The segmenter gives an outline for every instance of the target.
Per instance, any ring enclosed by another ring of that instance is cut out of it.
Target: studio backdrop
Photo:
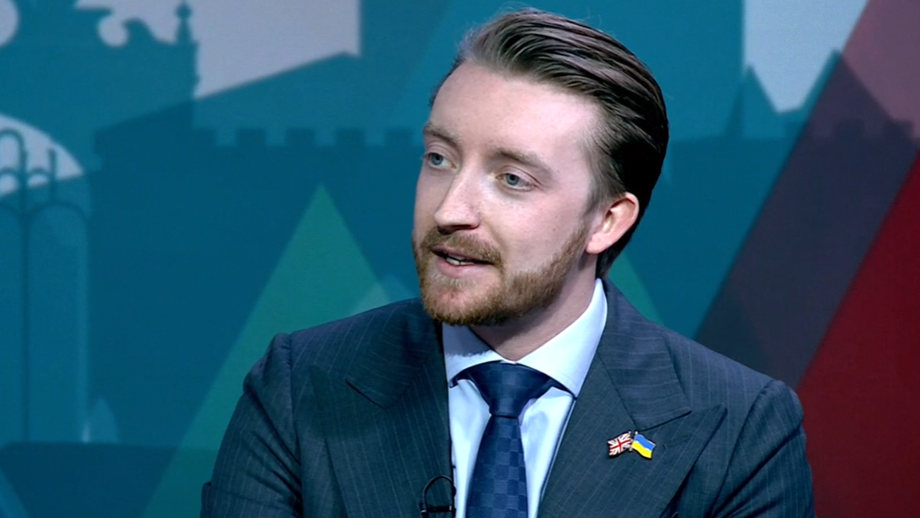
[[[421,135],[431,91],[448,69],[462,33],[512,5],[486,0],[0,0],[0,518],[197,517],[200,485],[206,481],[245,374],[277,332],[303,328],[418,294],[410,244],[414,187],[422,156]],[[647,63],[662,84],[672,121],[672,145],[646,218],[610,276],[645,315],[794,387],[802,399],[820,517],[913,517],[920,506],[920,375],[920,3],[913,0],[734,0],[679,2],[659,0],[545,0],[533,5],[586,21],[618,37]]]

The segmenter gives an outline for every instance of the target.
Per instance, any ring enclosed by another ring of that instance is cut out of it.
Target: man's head
[[[413,241],[423,294],[429,312],[450,323],[469,324],[500,323],[550,305],[589,265],[591,277],[606,275],[614,259],[626,244],[647,205],[661,169],[668,137],[666,114],[660,90],[648,71],[628,50],[607,35],[572,20],[532,9],[504,15],[467,35],[452,69],[433,98],[431,119],[425,129],[426,155],[419,181]],[[450,254],[471,260],[457,262]]]

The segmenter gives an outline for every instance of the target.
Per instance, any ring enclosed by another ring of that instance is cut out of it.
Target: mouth
[[[431,250],[435,255],[443,259],[448,263],[454,266],[462,266],[485,265],[492,264],[487,261],[478,258],[461,252],[440,247],[436,247]]]

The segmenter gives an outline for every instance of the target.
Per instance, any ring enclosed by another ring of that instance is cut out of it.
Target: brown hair
[[[601,122],[591,139],[593,150],[591,160],[595,172],[593,194],[588,209],[595,208],[604,202],[616,199],[626,192],[632,193],[639,200],[639,214],[636,222],[619,241],[599,255],[596,272],[598,277],[606,276],[614,260],[630,239],[649,202],[663,164],[669,136],[665,104],[660,88],[645,65],[622,44],[607,34],[576,21],[557,15],[533,9],[524,9],[502,15],[468,33],[462,44],[448,76],[464,62],[471,61],[499,72],[528,77],[538,82],[554,85],[592,100],[602,110]]]

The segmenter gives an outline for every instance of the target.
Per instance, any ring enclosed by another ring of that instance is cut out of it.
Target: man
[[[793,391],[642,318],[604,278],[648,204],[664,158],[668,136],[664,104],[657,84],[639,60],[611,37],[569,19],[525,9],[499,17],[468,36],[450,73],[437,90],[424,132],[425,153],[417,187],[413,243],[422,296],[310,330],[276,337],[265,357],[253,369],[223,443],[211,483],[204,487],[202,516],[330,516],[369,517],[431,515],[455,510],[459,517],[812,516],[811,476],[805,457],[801,409]]]

